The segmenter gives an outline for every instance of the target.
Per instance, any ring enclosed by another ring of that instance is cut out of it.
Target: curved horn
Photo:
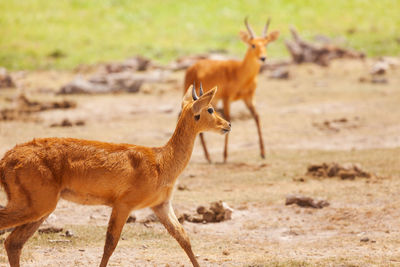
[[[264,28],[262,37],[264,37],[264,39],[267,35],[269,26],[271,19],[270,17],[269,17]]]
[[[203,95],[203,91],[202,84],[200,81],[200,89],[199,96],[201,97]]]
[[[195,86],[195,82],[193,83],[192,92],[192,96],[193,100],[198,100],[198,97],[196,93]]]
[[[253,31],[248,23],[248,17],[246,17],[244,22],[247,29],[252,39],[253,38],[255,37],[255,36]]]

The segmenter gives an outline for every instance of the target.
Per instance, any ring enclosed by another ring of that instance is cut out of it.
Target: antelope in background
[[[243,100],[246,106],[249,110],[256,123],[258,132],[261,158],[265,158],[264,146],[259,117],[254,105],[254,96],[257,85],[257,76],[259,72],[261,64],[266,60],[266,45],[271,42],[276,40],[279,35],[279,31],[274,31],[268,34],[268,29],[270,22],[269,18],[266,24],[261,37],[256,37],[246,18],[245,19],[245,24],[247,31],[240,31],[240,37],[248,46],[246,54],[242,61],[232,60],[221,61],[215,60],[201,60],[197,62],[187,70],[184,83],[184,88],[188,88],[191,83],[202,83],[207,91],[215,85],[219,88],[218,92],[211,103],[215,108],[219,100],[222,100],[224,116],[226,120],[230,121],[230,104],[232,101]],[[211,164],[211,160],[206,145],[203,134],[199,134],[206,158]],[[225,135],[224,162],[226,162],[228,154],[228,141],[229,135]]]
[[[212,131],[227,133],[231,128],[230,123],[218,116],[210,104],[217,91],[216,87],[198,97],[194,88],[190,87],[184,97],[182,104],[182,112],[178,120],[176,128],[172,136],[165,146],[151,148],[127,144],[116,144],[67,138],[51,138],[35,139],[30,142],[15,146],[12,150],[8,151],[0,162],[0,183],[5,190],[8,201],[7,206],[0,210],[0,230],[15,227],[5,241],[5,246],[11,267],[19,267],[22,247],[55,208],[60,198],[87,205],[107,205],[112,207],[103,254],[100,266],[105,267],[119,240],[122,229],[129,215],[132,210],[150,207],[171,235],[175,238],[186,253],[195,267],[199,265],[192,251],[189,239],[174,213],[171,203],[172,194],[175,182],[190,160],[196,136],[199,132]]]

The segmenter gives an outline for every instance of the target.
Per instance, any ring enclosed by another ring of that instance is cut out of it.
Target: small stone
[[[305,179],[302,177],[298,177],[300,178],[293,178],[292,180],[295,182],[305,182]]]
[[[230,254],[229,251],[225,250],[222,252],[222,254],[227,256],[228,255]]]
[[[126,223],[134,223],[136,220],[136,216],[134,215],[130,215],[127,220]]]
[[[371,68],[371,69],[370,73],[374,75],[381,75],[385,74],[388,70],[389,68],[389,64],[387,62],[383,61],[379,61],[375,63],[374,64]]]
[[[197,209],[197,213],[200,214],[204,214],[207,210],[204,206],[199,206]]]
[[[351,172],[341,171],[339,174],[340,178],[343,179],[349,179],[351,180],[355,179],[355,174]]]
[[[177,189],[181,191],[188,190],[188,187],[187,186],[182,184],[178,184]]]
[[[148,215],[145,219],[140,222],[144,223],[157,222],[159,221],[158,217],[154,214],[149,214],[151,215]]]
[[[224,212],[224,209],[222,201],[217,201],[219,202],[214,202],[210,204],[210,210],[212,210],[215,214],[219,214]]]
[[[361,83],[367,82],[368,80],[369,79],[363,76],[362,76],[360,77],[359,77],[358,81]]]
[[[368,242],[370,239],[368,237],[364,237],[360,239],[360,242]]]
[[[289,71],[287,67],[281,67],[274,70],[270,73],[269,78],[278,79],[289,79]]]
[[[85,121],[83,120],[79,120],[75,122],[75,125],[78,126],[84,126],[85,125]]]
[[[203,219],[207,222],[214,222],[216,221],[216,217],[215,213],[211,212],[212,211],[207,211],[207,212],[203,214]]]
[[[74,233],[70,230],[66,230],[65,235],[67,237],[73,237],[74,235]]]
[[[228,205],[226,202],[222,202],[222,203],[224,210],[224,220],[230,220],[232,217],[233,209],[229,206]]]
[[[223,213],[219,213],[221,214],[217,214],[215,218],[215,220],[216,222],[220,222],[224,220],[225,216],[225,214]]]

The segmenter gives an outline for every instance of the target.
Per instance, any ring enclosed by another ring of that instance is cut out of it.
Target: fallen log
[[[340,47],[330,43],[321,44],[317,44],[308,42],[301,38],[299,34],[294,27],[291,27],[290,30],[293,39],[292,41],[286,40],[285,43],[294,63],[299,64],[306,62],[311,62],[323,66],[328,66],[332,59],[341,58],[356,58],[361,59],[365,58],[365,54],[361,52],[356,51]]]

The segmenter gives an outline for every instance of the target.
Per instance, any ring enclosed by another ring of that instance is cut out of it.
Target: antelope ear
[[[183,98],[182,103],[182,108],[193,101],[192,95],[192,91],[193,85],[190,85]]]
[[[200,113],[201,109],[202,109],[210,104],[214,97],[217,91],[217,87],[215,85],[215,87],[208,91],[204,94],[197,100],[194,103],[192,108],[194,113],[195,114],[196,114]]]
[[[244,31],[240,31],[240,33],[239,34],[242,41],[248,44],[251,38],[248,32]]]
[[[274,31],[270,33],[269,33],[267,37],[265,38],[266,42],[267,43],[275,41],[278,37],[279,37],[280,33],[279,31]]]

